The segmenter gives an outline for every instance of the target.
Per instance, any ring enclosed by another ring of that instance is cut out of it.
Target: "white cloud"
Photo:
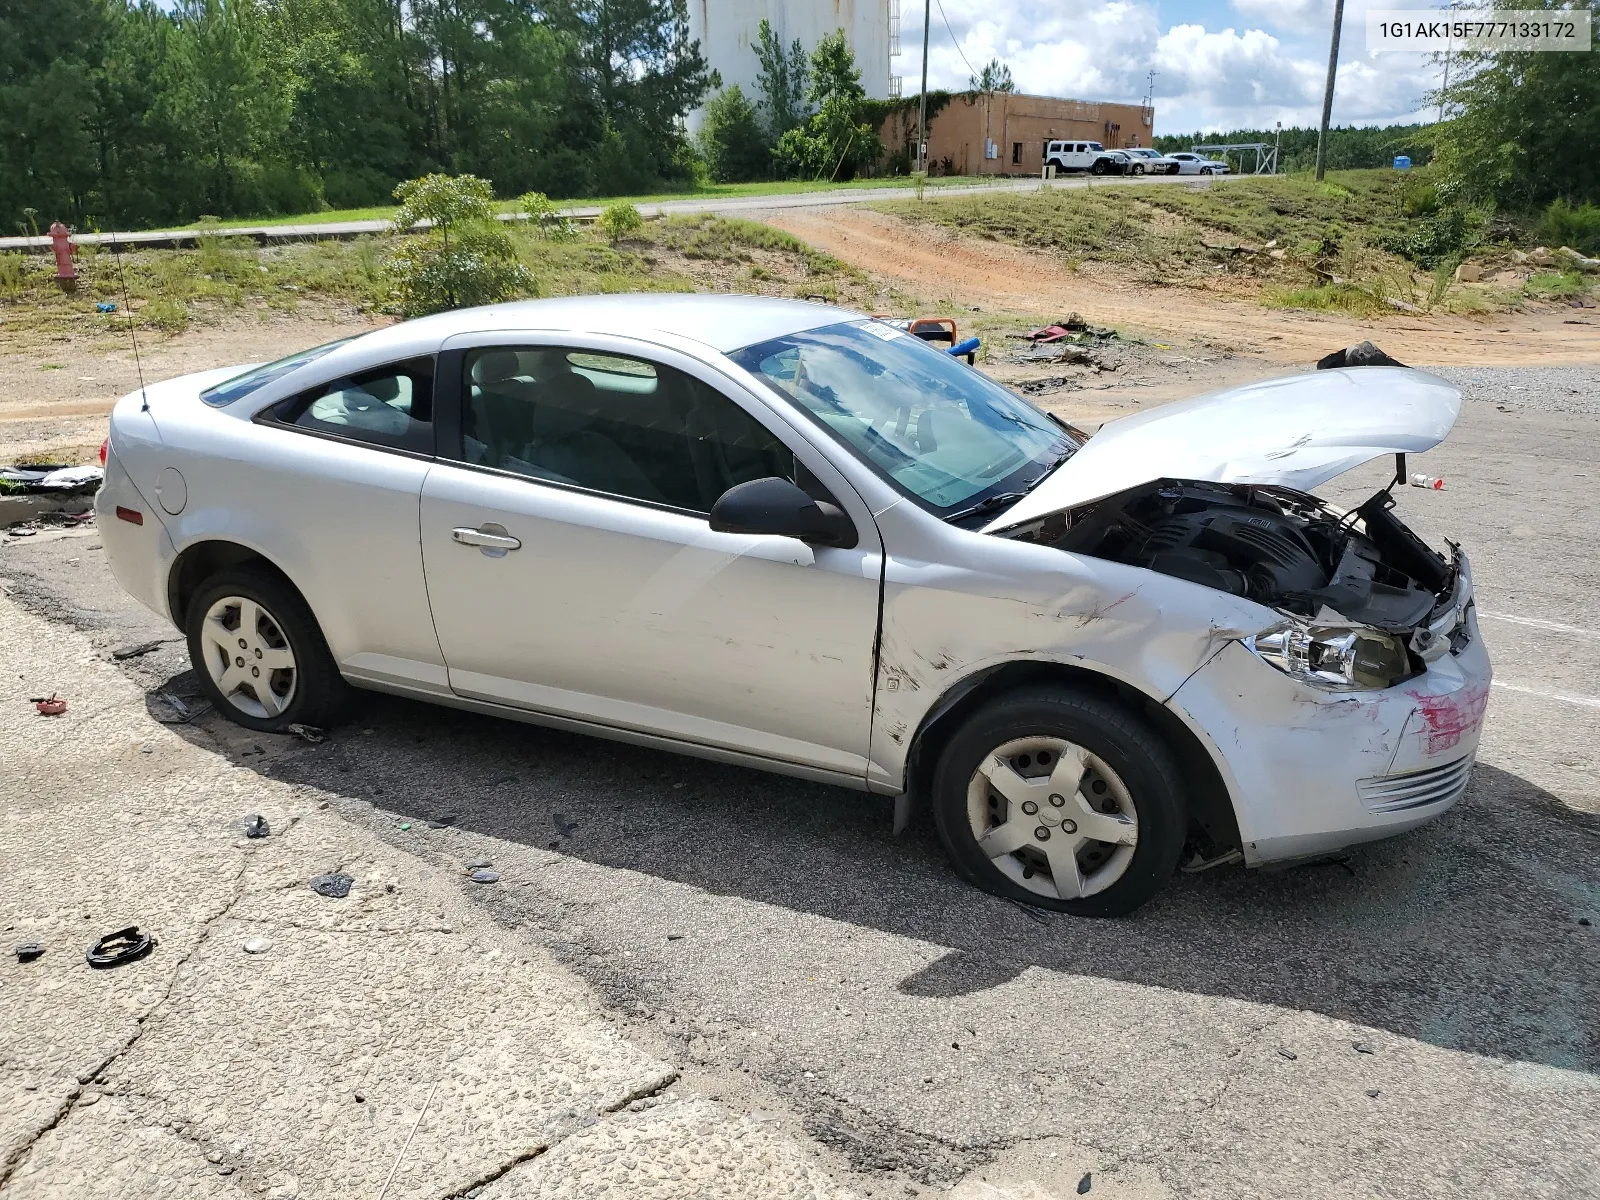
[[[1163,28],[1153,0],[1092,0],[1070,7],[1044,0],[941,0],[955,40],[934,6],[928,82],[935,88],[964,89],[971,71],[996,56],[1009,65],[1022,91],[1092,100],[1138,101],[1144,96],[1149,70],[1158,71],[1154,84],[1158,131],[1168,132],[1315,123],[1319,118],[1326,63],[1330,0],[1229,0],[1236,12],[1252,19],[1219,30],[1217,22],[1191,21]],[[1418,56],[1368,56],[1364,45],[1365,7],[1387,0],[1349,0],[1334,112],[1335,123],[1384,123],[1412,118],[1437,73]],[[917,90],[921,43],[921,6],[902,0],[904,55],[895,63],[908,94]]]

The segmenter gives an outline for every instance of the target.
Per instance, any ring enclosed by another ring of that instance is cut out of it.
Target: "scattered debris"
[[[669,941],[682,940],[685,935],[681,933],[668,933],[665,939]]]
[[[1081,390],[1082,385],[1075,378],[1068,376],[1050,376],[1037,379],[1019,381],[1011,385],[1016,390],[1028,395],[1046,395],[1063,390]]]
[[[1369,1043],[1359,1041],[1352,1043],[1354,1051],[1362,1054],[1373,1055],[1377,1052]]]
[[[117,661],[123,661],[152,652],[171,641],[176,641],[181,639],[157,639],[128,646],[120,647],[112,650],[112,658]]]
[[[165,724],[177,724],[190,722],[210,708],[210,702],[202,698],[197,698],[191,705],[170,692],[162,691],[156,696],[176,714],[170,718],[157,715],[157,720]]]
[[[270,950],[274,944],[272,940],[264,936],[254,936],[244,942],[242,948],[246,953],[254,955],[264,953]]]
[[[570,838],[579,826],[577,822],[571,820],[562,813],[556,812],[552,817],[554,825],[562,837]]]
[[[1296,1061],[1298,1057],[1296,1053],[1286,1048],[1279,1048],[1277,1052],[1280,1056],[1290,1061]]]
[[[325,731],[318,727],[300,723],[294,723],[286,726],[285,731],[310,744],[317,744],[323,742],[326,737]]]
[[[1366,1090],[1365,1094],[1370,1098],[1376,1098],[1381,1094],[1379,1088],[1372,1088]]]
[[[259,814],[250,814],[244,820],[244,833],[247,838],[260,839],[270,837],[270,827],[265,818]]]
[[[1091,1189],[1092,1177],[1092,1173],[1085,1173],[1077,1185],[1077,1194],[1082,1195],[1089,1193]]]
[[[459,819],[455,813],[437,815],[428,822],[430,828],[435,829],[440,829],[448,827],[454,824]]]
[[[17,466],[0,468],[0,481],[5,482],[7,494],[54,494],[58,495],[91,494],[99,489],[104,473],[99,466],[74,466],[59,464],[42,464],[34,466]]]
[[[41,942],[24,942],[15,946],[13,952],[20,963],[28,963],[36,960],[45,954],[45,948]]]
[[[85,957],[88,964],[95,969],[110,969],[147,956],[157,943],[155,936],[134,925],[103,936],[86,951]]]
[[[492,884],[500,881],[501,876],[497,871],[487,868],[480,868],[472,871],[468,877],[474,882],[482,884]]]
[[[1182,872],[1192,874],[1242,861],[1243,857],[1240,849],[1234,848],[1207,860],[1197,851],[1191,860],[1179,868]]]
[[[1118,337],[1117,331],[1108,327],[1099,327],[1090,324],[1074,311],[1060,321],[1032,330],[1021,336],[1035,343],[1050,343],[1065,340],[1079,341],[1086,337],[1099,340],[1112,340]]]
[[[38,697],[30,699],[41,716],[58,716],[64,714],[67,710],[67,701],[52,693],[50,697]]]
[[[492,860],[486,858],[478,857],[466,861],[464,866],[469,871],[492,866]]]
[[[354,882],[354,878],[340,871],[312,877],[309,881],[310,888],[320,895],[332,898],[343,898],[347,897]]]
[[[1404,367],[1406,365],[1390,357],[1369,340],[1365,340],[1348,348],[1330,353],[1318,361],[1316,366],[1319,370],[1349,367],[1382,366]]]

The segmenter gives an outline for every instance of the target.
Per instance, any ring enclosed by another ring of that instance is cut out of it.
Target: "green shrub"
[[[765,178],[771,169],[771,151],[765,130],[757,110],[737,84],[717,94],[707,105],[698,141],[712,180],[719,182],[742,182]]]
[[[564,241],[576,237],[576,228],[571,220],[559,211],[544,192],[530,191],[519,198],[518,204],[529,219],[529,228],[535,235],[549,240]]]
[[[482,305],[536,292],[536,280],[518,260],[510,237],[493,215],[493,194],[488,182],[471,175],[449,176],[434,174],[400,184],[394,196],[402,202],[392,221],[399,230],[413,229],[426,220],[430,227],[424,235],[406,239],[387,265],[404,315],[410,317],[462,307]]]
[[[614,245],[643,229],[644,223],[642,216],[634,205],[619,201],[606,206],[598,217],[597,222],[609,242]]]
[[[1590,256],[1600,255],[1600,206],[1587,202],[1575,207],[1562,197],[1552,202],[1544,212],[1537,227],[1537,237],[1540,242],[1550,247],[1568,246]]]

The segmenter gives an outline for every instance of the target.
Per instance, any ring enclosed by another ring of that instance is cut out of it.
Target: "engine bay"
[[[1018,530],[1012,536],[1069,551],[1137,566],[1246,598],[1310,619],[1330,610],[1346,621],[1406,636],[1418,628],[1450,593],[1456,576],[1453,566],[1419,539],[1393,514],[1393,500],[1386,488],[1356,509],[1341,514],[1313,496],[1278,487],[1167,480],[1155,481]]]

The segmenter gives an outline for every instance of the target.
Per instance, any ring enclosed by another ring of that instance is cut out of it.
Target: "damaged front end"
[[[1471,588],[1465,561],[1453,545],[1449,560],[1431,549],[1395,516],[1388,487],[1354,510],[1339,511],[1313,496],[1284,487],[1160,479],[1007,531],[1006,536],[1143,568],[1255,601],[1280,613],[1283,621],[1242,641],[1259,658],[1299,681],[1330,691],[1389,688],[1422,674],[1430,663],[1465,640]]]

